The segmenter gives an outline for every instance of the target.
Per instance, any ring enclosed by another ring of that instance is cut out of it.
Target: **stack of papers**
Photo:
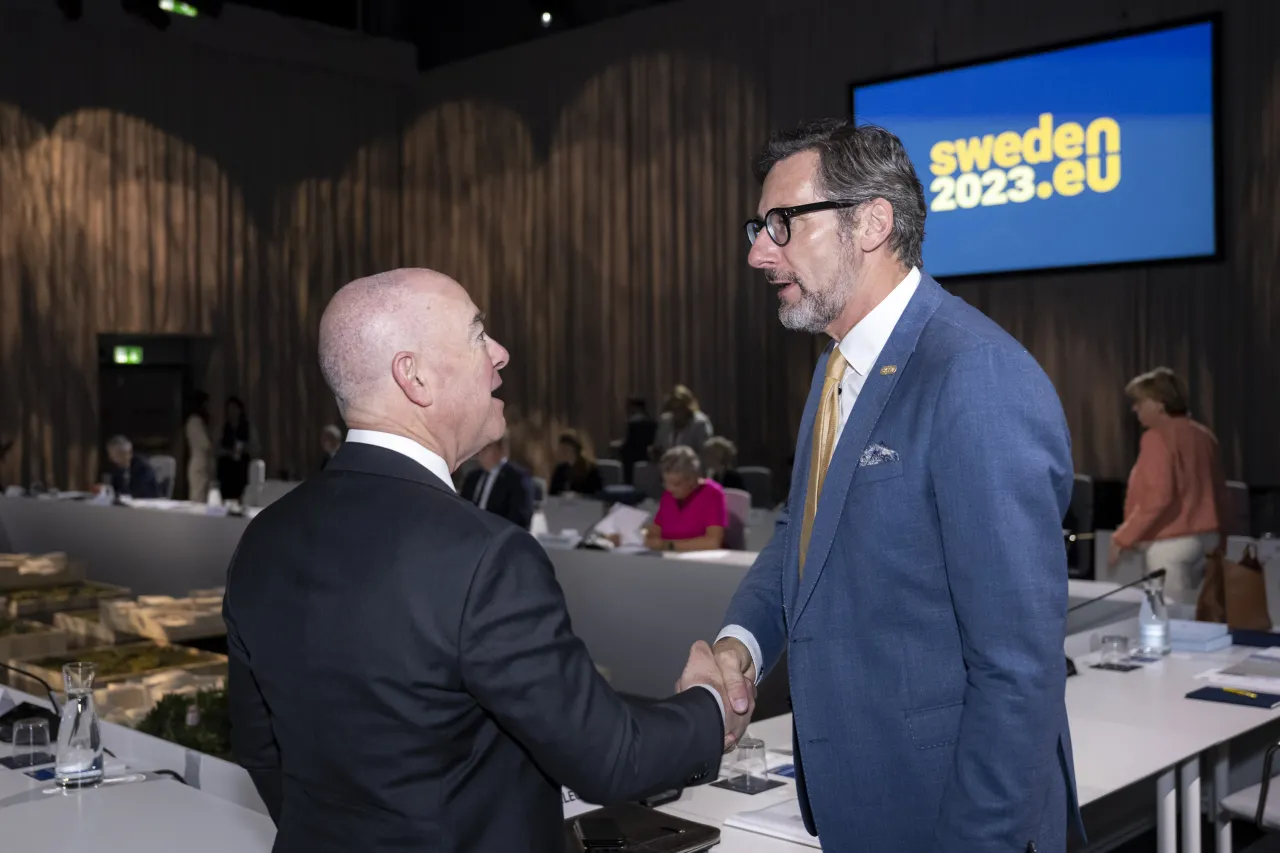
[[[1169,625],[1169,637],[1172,650],[1180,652],[1203,653],[1218,651],[1233,645],[1227,624],[1219,623],[1199,622],[1191,620],[1171,619]]]
[[[1216,686],[1233,688],[1263,693],[1280,693],[1280,649],[1269,648],[1260,650],[1235,664],[1210,670],[1197,676]]]
[[[821,850],[821,845],[819,839],[809,834],[804,825],[798,800],[794,798],[762,809],[740,813],[729,817],[724,825],[788,841]]]

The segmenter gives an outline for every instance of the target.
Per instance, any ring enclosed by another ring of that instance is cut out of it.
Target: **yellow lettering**
[[[975,170],[985,171],[989,168],[995,136],[988,134],[980,139],[975,136],[966,141],[962,139],[955,141],[956,149],[961,172],[971,172]]]
[[[1077,195],[1083,191],[1085,172],[1084,166],[1077,160],[1065,160],[1059,162],[1053,171],[1053,186],[1056,193],[1068,197]]]
[[[994,161],[997,166],[1007,169],[1019,165],[1021,161],[1022,140],[1018,133],[1011,131],[1007,131],[998,135],[995,140]]]
[[[1115,154],[1120,152],[1120,127],[1114,119],[1106,117],[1100,117],[1091,122],[1086,132],[1086,153],[1091,156],[1101,153],[1100,141],[1099,137],[1105,135],[1106,139],[1106,153]]]
[[[1089,156],[1086,161],[1087,171],[1087,181],[1090,189],[1098,193],[1106,193],[1114,189],[1120,181],[1121,175],[1120,154],[1107,154],[1106,159],[1106,174],[1104,178],[1101,173],[1101,166],[1102,158],[1097,156]]]
[[[930,170],[934,175],[939,177],[948,175],[955,171],[957,165],[955,155],[955,144],[948,140],[938,141],[930,150],[931,163]]]
[[[1023,157],[1028,164],[1046,163],[1053,159],[1052,146],[1053,124],[1053,117],[1051,113],[1040,114],[1038,127],[1029,129],[1023,136]]]
[[[1079,123],[1071,122],[1059,126],[1054,132],[1053,139],[1053,148],[1055,156],[1060,159],[1078,159],[1083,153],[1084,130]]]

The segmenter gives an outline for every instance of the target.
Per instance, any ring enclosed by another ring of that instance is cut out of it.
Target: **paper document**
[[[649,518],[649,512],[622,504],[616,504],[601,521],[595,525],[594,532],[606,536],[617,534],[621,539],[621,544],[625,546],[644,546],[644,527]]]
[[[794,798],[759,810],[740,813],[729,817],[724,825],[764,835],[789,841],[817,849],[822,848],[819,839],[810,835],[804,825],[798,800]]]
[[[1275,649],[1263,649],[1232,665],[1212,669],[1195,676],[1216,686],[1229,687],[1259,692],[1280,693],[1280,658]]]

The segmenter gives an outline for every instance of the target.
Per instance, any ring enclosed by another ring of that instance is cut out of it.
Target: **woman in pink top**
[[[1222,546],[1226,501],[1226,487],[1217,439],[1210,430],[1188,416],[1188,393],[1185,385],[1169,368],[1157,368],[1130,381],[1125,392],[1134,400],[1133,409],[1144,430],[1138,457],[1129,479],[1123,522],[1111,539],[1110,564],[1115,566],[1123,560],[1129,564],[1116,574],[1123,577],[1163,568],[1166,572],[1166,588],[1173,599],[1194,601],[1203,578],[1206,554]]]
[[[667,451],[661,458],[660,463],[665,489],[655,519],[646,532],[645,546],[655,550],[682,551],[714,550],[722,547],[728,522],[728,510],[723,488],[713,480],[701,478],[699,457],[693,449],[685,446],[677,446]]]

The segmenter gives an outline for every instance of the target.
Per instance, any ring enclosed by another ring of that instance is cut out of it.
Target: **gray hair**
[[[694,478],[698,477],[701,472],[701,463],[698,455],[690,446],[678,445],[666,451],[660,459],[660,467],[662,474],[680,474]]]
[[[125,435],[115,435],[108,440],[107,447],[110,450],[118,450],[127,452],[132,450],[132,443]]]
[[[921,267],[926,206],[923,188],[911,161],[898,137],[883,128],[872,125],[855,126],[850,120],[824,119],[803,123],[793,130],[775,133],[764,146],[756,166],[756,176],[761,183],[776,163],[798,153],[814,150],[819,156],[815,188],[826,199],[858,202],[856,207],[839,212],[847,228],[855,223],[863,204],[881,197],[891,205],[894,214],[889,246],[902,265]]]

